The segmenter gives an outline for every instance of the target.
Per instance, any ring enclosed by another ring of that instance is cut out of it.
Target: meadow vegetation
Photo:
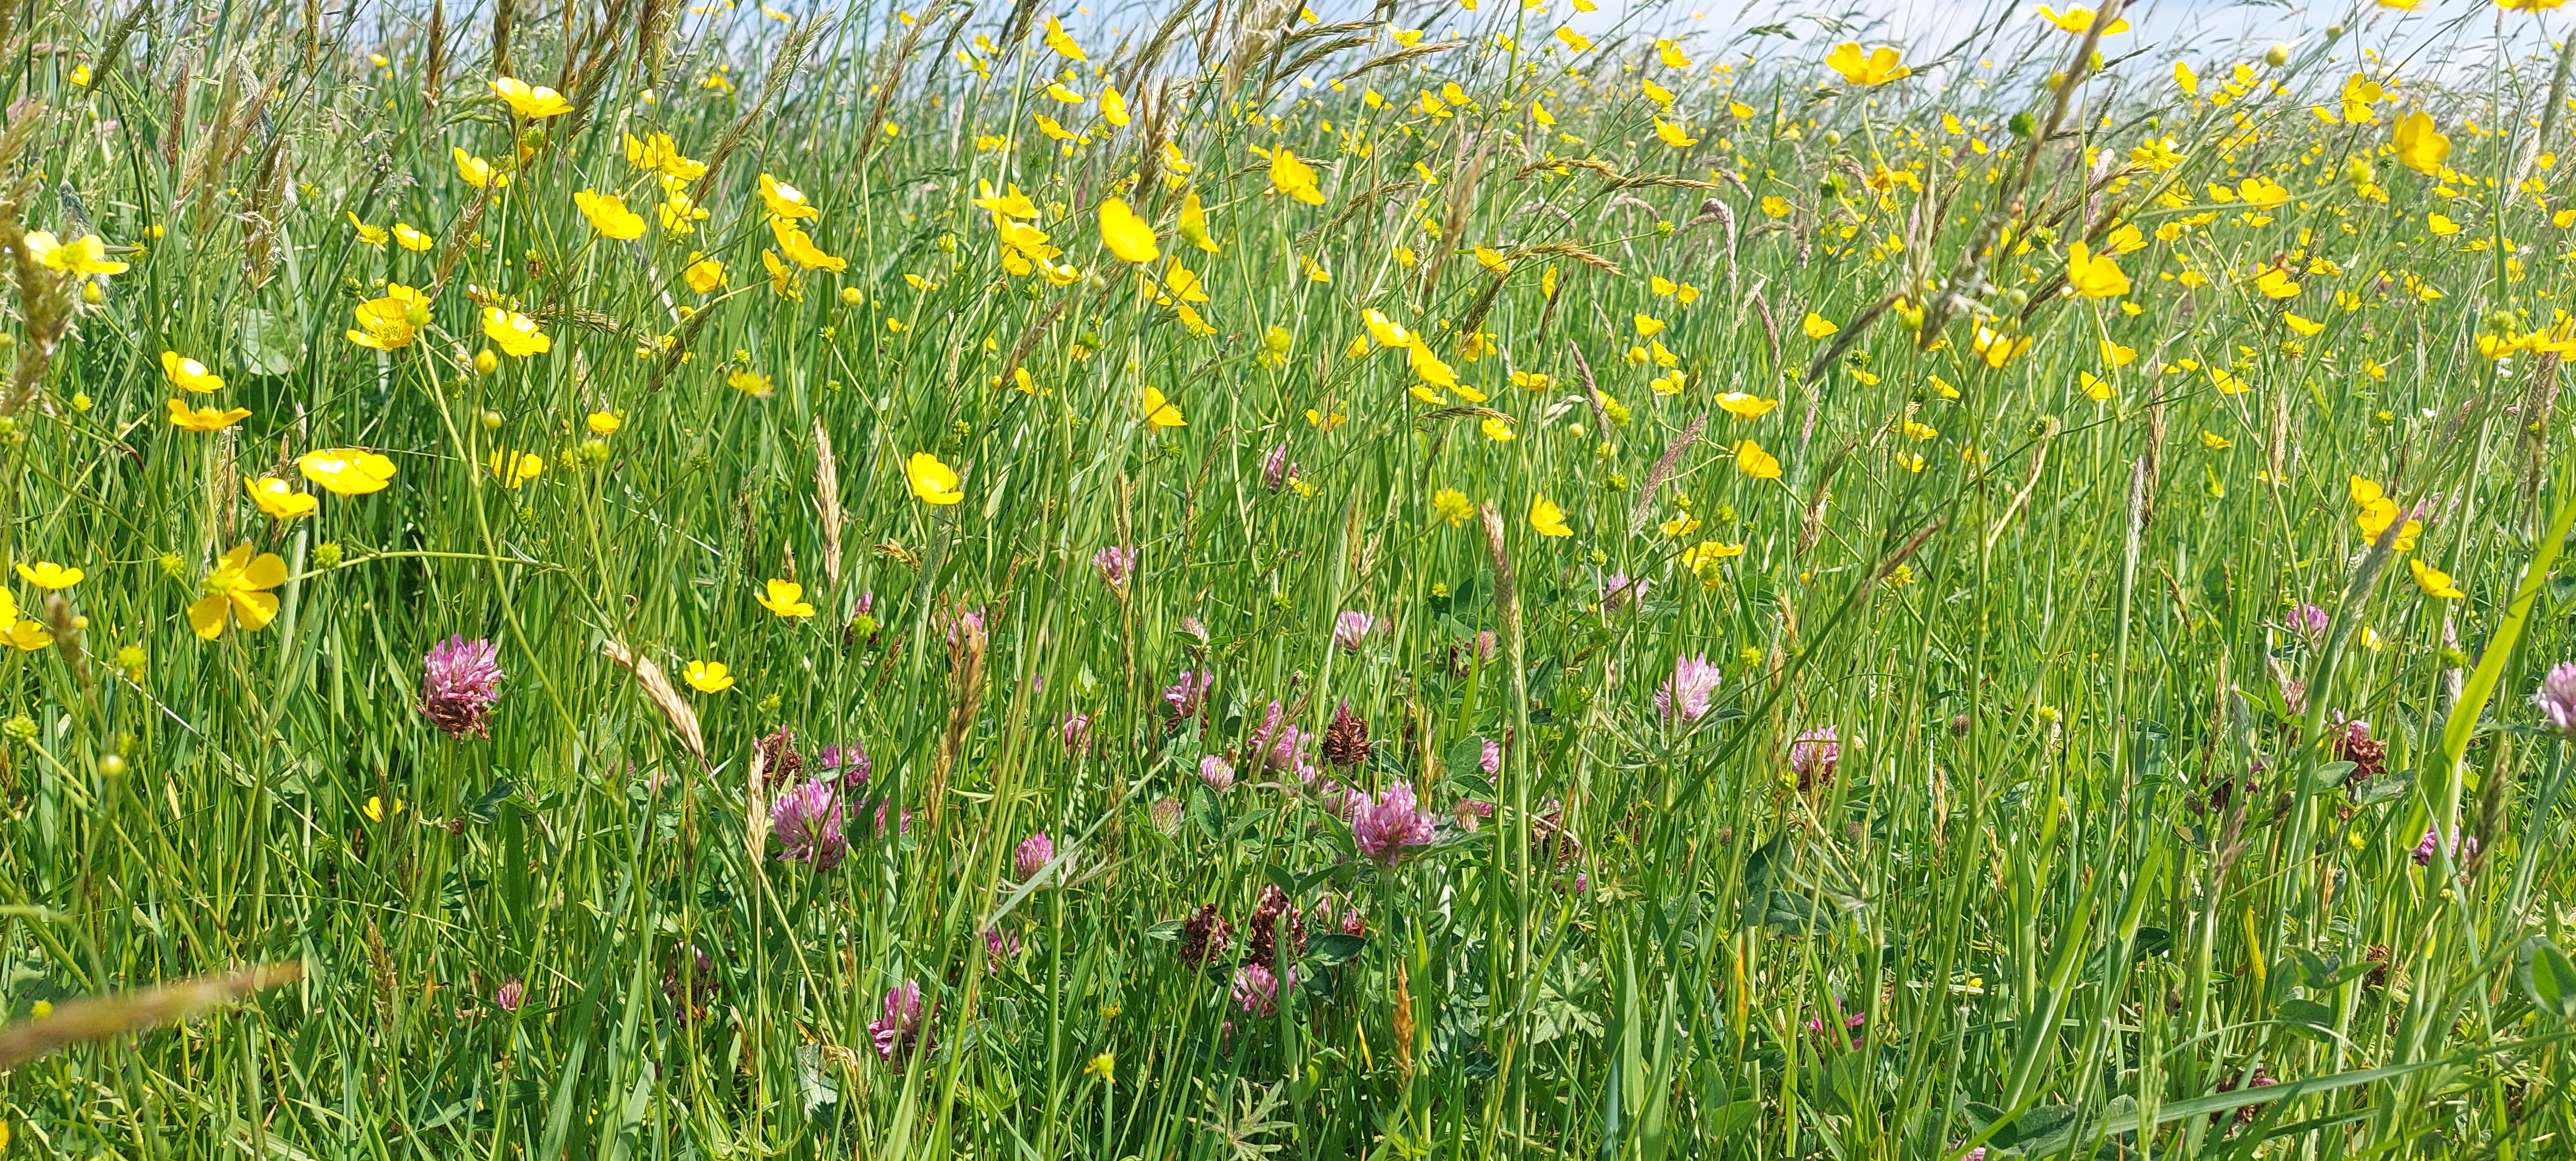
[[[932,2],[785,11],[716,0],[424,0],[361,5],[26,0],[0,9],[0,517],[0,1150],[73,1157],[1875,1158],[2568,1156],[2576,986],[2566,785],[2576,717],[2576,459],[2568,455],[2570,61],[2545,10],[2313,11],[2260,44],[2148,43],[2117,10],[2002,10],[1959,43],[1910,44],[1817,16],[1716,38],[1666,8],[1408,2],[1322,15],[1281,0],[1176,0],[1106,12]],[[2394,48],[2443,20],[2492,39],[2486,57],[2431,66]]]

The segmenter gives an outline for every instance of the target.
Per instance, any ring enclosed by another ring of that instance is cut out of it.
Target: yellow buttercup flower
[[[702,693],[711,694],[722,692],[736,684],[725,663],[693,659],[684,666],[683,679],[692,687]]]
[[[220,431],[248,418],[253,414],[250,410],[238,407],[219,411],[213,408],[198,409],[189,407],[182,399],[174,397],[166,401],[169,421],[184,432],[209,433]]]
[[[202,581],[203,597],[186,608],[187,618],[196,634],[207,641],[218,638],[228,623],[236,622],[246,631],[255,631],[268,625],[278,611],[279,599],[268,591],[288,579],[284,559],[273,553],[253,554],[253,546],[244,542],[225,553]]]
[[[916,452],[906,461],[905,470],[907,482],[913,494],[925,503],[941,506],[958,504],[963,498],[959,474],[930,452]]]
[[[352,312],[360,328],[347,331],[345,336],[355,345],[388,352],[409,346],[415,339],[419,328],[429,320],[429,297],[414,288],[395,283],[388,285],[386,295],[360,304]]]
[[[506,173],[497,172],[492,164],[484,158],[470,154],[460,146],[452,150],[455,165],[461,180],[479,189],[507,187],[511,177]]]
[[[1839,332],[1840,326],[1813,312],[1809,312],[1802,321],[1802,330],[1808,338],[1820,340],[1831,336]]]
[[[2400,163],[2428,176],[2439,177],[2445,169],[2451,146],[2449,139],[2440,132],[2429,114],[2419,110],[2408,114],[2397,122],[2393,135],[2393,144]]]
[[[407,250],[418,252],[425,251],[432,248],[435,243],[427,234],[405,223],[397,221],[392,231],[395,242]]]
[[[1747,439],[1738,443],[1734,450],[1736,466],[1746,476],[1760,480],[1774,479],[1782,474],[1780,462],[1753,440]]]
[[[295,490],[288,481],[274,476],[265,476],[255,480],[245,476],[243,481],[246,492],[262,512],[274,519],[284,521],[311,515],[318,510],[318,498]]]
[[[573,194],[576,206],[593,228],[606,237],[618,240],[630,240],[640,237],[646,229],[645,219],[628,208],[620,196],[583,189]]]
[[[572,111],[573,106],[562,94],[547,86],[532,86],[516,78],[504,76],[489,82],[491,90],[506,102],[516,116],[533,120],[549,118]]]
[[[641,139],[631,134],[623,135],[624,154],[629,163],[639,169],[660,174],[679,181],[693,181],[708,172],[705,163],[692,160],[682,155],[673,139],[666,133],[653,133]]]
[[[297,458],[298,470],[309,480],[338,495],[346,496],[370,494],[388,486],[396,471],[395,466],[388,458],[375,452],[354,448],[333,448],[308,452]]]
[[[181,357],[176,352],[164,350],[161,357],[161,364],[167,379],[175,386],[191,392],[208,393],[220,390],[224,385],[223,377],[211,373],[205,364],[195,359]]]
[[[487,307],[483,314],[482,330],[503,353],[522,358],[551,350],[551,339],[540,330],[536,320],[522,313],[497,307]]]
[[[1308,205],[1320,205],[1326,200],[1319,187],[1317,174],[1313,166],[1297,158],[1288,146],[1280,145],[1270,151],[1269,175],[1274,188]]]
[[[48,231],[31,231],[24,235],[28,255],[40,264],[58,271],[80,275],[110,275],[127,271],[128,263],[106,259],[104,241],[96,235],[86,235],[66,243]]]
[[[487,465],[505,489],[515,489],[540,476],[545,468],[545,460],[536,454],[503,449],[495,452]]]
[[[1659,116],[1652,119],[1658,140],[1673,148],[1687,148],[1698,143],[1698,138],[1690,136],[1684,125],[1668,122]]]
[[[1186,426],[1180,409],[1157,388],[1148,386],[1142,389],[1139,400],[1139,406],[1149,426],[1156,429]]]
[[[1205,210],[1197,193],[1193,191],[1185,197],[1179,214],[1178,231],[1183,238],[1207,253],[1222,253],[1222,247],[1213,240],[1207,230]]]
[[[847,263],[845,259],[823,252],[807,233],[788,219],[773,218],[770,224],[782,254],[802,268],[839,272],[846,269]]]
[[[693,292],[703,295],[724,287],[727,279],[726,269],[720,261],[712,258],[702,258],[686,267],[683,272],[683,280]]]
[[[30,583],[48,590],[59,590],[78,584],[85,576],[83,570],[49,561],[40,561],[32,565],[21,563],[16,565],[15,570],[20,577]]]
[[[766,581],[764,592],[755,597],[761,605],[782,619],[810,618],[816,614],[815,606],[802,599],[802,586],[795,582],[774,578]]]
[[[1649,338],[1659,334],[1666,329],[1666,325],[1663,321],[1638,312],[1633,317],[1633,323],[1639,338]]]
[[[759,194],[772,218],[790,221],[817,216],[819,211],[807,202],[803,193],[794,186],[779,181],[766,172],[759,175]]]
[[[1152,226],[1135,213],[1124,200],[1112,196],[1101,203],[1098,210],[1098,222],[1104,245],[1120,260],[1140,264],[1157,260],[1160,254]]]
[[[2408,563],[2417,586],[2426,596],[2445,599],[2460,599],[2466,595],[2457,587],[2452,576],[2444,571],[2426,565],[2419,559],[2410,559]]]
[[[2067,282],[2079,294],[2088,298],[2117,298],[2131,291],[2131,282],[2108,255],[2095,255],[2083,241],[2075,241],[2068,244]]]
[[[2092,9],[2079,6],[2071,6],[2063,13],[2057,12],[2045,5],[2038,7],[2038,14],[2050,23],[2069,33],[2082,34],[2092,29],[2096,14]],[[2105,35],[2115,34],[2130,31],[2131,25],[2123,18],[2116,18],[2101,31]]]
[[[352,212],[346,214],[347,219],[355,231],[359,239],[363,243],[381,248],[390,240],[390,233],[384,228],[370,225],[360,220]]]
[[[617,413],[606,411],[596,411],[586,416],[585,423],[587,429],[596,436],[605,437],[613,435],[622,428],[622,417]]]
[[[1757,419],[1778,407],[1779,399],[1765,399],[1743,392],[1726,392],[1717,398],[1722,410],[1740,419]]]
[[[1823,62],[1850,83],[1866,87],[1879,85],[1911,75],[1910,68],[1899,64],[1900,52],[1892,46],[1882,46],[1865,54],[1858,43],[1847,42],[1832,48]]]
[[[1542,535],[1548,537],[1568,537],[1574,534],[1566,522],[1560,506],[1543,496],[1534,496],[1528,515],[1529,524]]]

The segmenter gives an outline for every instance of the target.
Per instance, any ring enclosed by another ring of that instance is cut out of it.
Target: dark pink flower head
[[[824,779],[838,779],[846,789],[854,791],[864,787],[871,775],[872,762],[862,743],[857,740],[840,745],[827,745],[821,748],[816,759],[817,776]]]
[[[1259,963],[1247,963],[1237,969],[1233,977],[1230,990],[1232,1000],[1244,1013],[1262,1016],[1275,1014],[1281,980],[1268,967]],[[1288,970],[1287,985],[1293,989],[1296,981],[1296,970],[1291,966]]]
[[[1194,672],[1183,668],[1176,683],[1163,689],[1161,695],[1166,707],[1167,716],[1174,722],[1186,721],[1197,715],[1204,706],[1213,684],[1213,674],[1205,671]]]
[[[981,933],[987,952],[986,963],[988,974],[1000,971],[1002,964],[1017,957],[1023,945],[1015,934],[993,927],[988,927]]]
[[[1501,747],[1496,739],[1489,737],[1483,739],[1478,767],[1489,776],[1499,775],[1501,769],[1502,755]]]
[[[2413,853],[2413,861],[2419,866],[2429,866],[2436,851],[2439,837],[2437,829],[2429,828]],[[2470,836],[2464,841],[2468,855],[2475,856],[2481,847],[2476,836]],[[2462,850],[2462,841],[2455,837],[2448,845],[2449,852],[2456,861]]]
[[[2294,604],[2285,618],[2285,626],[2295,635],[2306,638],[2321,638],[2330,624],[2329,614],[2319,606],[2306,602]]]
[[[2552,728],[2566,735],[2576,736],[2576,662],[2563,662],[2550,669],[2532,699]]]
[[[1233,767],[1222,755],[1208,754],[1203,757],[1199,766],[1199,775],[1204,785],[1221,794],[1232,787],[1237,777]]]
[[[470,734],[488,738],[487,710],[497,699],[497,684],[505,676],[497,664],[497,647],[488,640],[466,641],[459,633],[432,647],[424,659],[421,701],[417,708],[452,739]]]
[[[1017,877],[1023,881],[1033,878],[1056,858],[1055,845],[1050,835],[1042,830],[1034,833],[1017,846],[1014,856],[1014,867]]]
[[[525,985],[522,977],[512,976],[501,985],[494,995],[494,1006],[505,1011],[516,1011],[523,1005],[525,997]]]
[[[1801,733],[1789,748],[1788,760],[1792,772],[1798,776],[1802,785],[1827,782],[1833,778],[1840,756],[1840,746],[1835,726],[1826,726]]]
[[[1313,741],[1312,736],[1285,722],[1282,707],[1275,701],[1270,703],[1262,723],[1252,732],[1247,753],[1249,761],[1256,772],[1271,770],[1294,774],[1302,781],[1311,776],[1311,763],[1303,751]]]
[[[900,1069],[917,1044],[926,1052],[930,1042],[929,1019],[920,989],[915,981],[908,979],[885,993],[882,1006],[883,1016],[869,1023],[868,1030],[880,1058]]]
[[[1380,792],[1372,803],[1354,791],[1351,824],[1355,840],[1363,854],[1382,863],[1393,865],[1409,853],[1405,848],[1426,845],[1433,840],[1434,818],[1418,810],[1415,793],[1409,784],[1399,781]]]
[[[1091,716],[1078,711],[1069,710],[1064,713],[1060,726],[1060,735],[1064,746],[1068,752],[1078,754],[1087,752],[1090,746]]]
[[[1668,720],[1678,717],[1684,723],[1696,722],[1709,712],[1712,697],[1722,678],[1721,668],[1708,662],[1704,655],[1699,657],[1681,656],[1676,658],[1674,673],[1658,688],[1654,699],[1659,715]]]
[[[1287,444],[1283,442],[1275,446],[1265,458],[1263,469],[1263,479],[1266,487],[1275,492],[1284,486],[1287,481],[1297,476],[1296,466],[1289,460]]]
[[[843,808],[835,781],[815,779],[783,792],[771,808],[771,827],[781,845],[780,860],[804,862],[821,872],[832,869],[847,855],[847,844],[843,829]]]
[[[1356,651],[1362,647],[1370,633],[1377,627],[1378,620],[1373,614],[1356,610],[1346,610],[1337,617],[1334,632],[1334,643],[1345,650]]]
[[[1122,546],[1109,546],[1098,550],[1092,558],[1092,565],[1106,583],[1117,589],[1123,589],[1132,577],[1136,566],[1137,552],[1135,548]]]

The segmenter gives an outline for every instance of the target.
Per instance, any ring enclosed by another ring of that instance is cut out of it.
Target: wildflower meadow
[[[2576,346],[2576,56],[2558,0],[2256,6],[2248,36],[2195,35],[2155,5],[1958,7],[1927,34],[1881,13],[1557,0],[1167,0],[1115,7],[652,0],[20,0],[0,7],[0,1155],[99,1158],[1627,1159],[2539,1158],[2576,1156],[2576,808],[2566,793],[2576,732],[2576,459],[2561,366]]]

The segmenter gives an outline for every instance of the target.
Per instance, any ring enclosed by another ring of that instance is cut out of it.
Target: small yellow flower
[[[311,515],[318,509],[318,498],[295,490],[288,481],[274,476],[265,476],[255,480],[244,476],[244,489],[260,509],[273,519],[284,521]]]
[[[388,285],[386,295],[363,303],[352,310],[360,329],[346,331],[346,337],[354,344],[376,350],[389,352],[409,346],[429,317],[429,297],[415,288],[396,283]]]
[[[646,229],[645,219],[628,208],[621,197],[613,194],[601,194],[584,188],[573,195],[576,206],[593,228],[606,237],[618,240],[630,240],[640,237]]]
[[[755,597],[761,605],[782,619],[809,618],[815,616],[815,607],[802,599],[802,586],[795,582],[774,578],[766,581],[765,592]]]
[[[1319,187],[1317,175],[1313,166],[1301,160],[1284,144],[1271,150],[1269,174],[1274,188],[1307,205],[1320,205],[1326,200]]]
[[[1545,537],[1569,537],[1573,534],[1566,522],[1560,506],[1543,496],[1534,496],[1529,510],[1528,519],[1532,527]]]
[[[1851,84],[1870,87],[1912,75],[1910,68],[1899,64],[1900,52],[1892,46],[1882,46],[1865,54],[1859,44],[1847,41],[1831,50],[1823,62]]]
[[[129,269],[126,263],[106,259],[104,240],[94,235],[87,235],[65,243],[49,231],[30,231],[24,237],[28,256],[50,269],[81,275],[107,275],[121,273]]]
[[[1742,474],[1755,479],[1773,479],[1781,476],[1781,465],[1775,457],[1766,451],[1755,441],[1747,439],[1737,443],[1735,450],[1736,465]]]
[[[545,459],[533,453],[504,450],[495,451],[488,465],[505,489],[515,489],[541,475],[545,467]]]
[[[1114,1053],[1105,1051],[1092,1058],[1085,1067],[1086,1074],[1093,1075],[1108,1083],[1114,1083]]]
[[[820,212],[806,201],[805,195],[796,187],[779,181],[766,172],[759,175],[759,193],[771,218],[790,221],[817,216]]]
[[[175,386],[191,392],[209,393],[221,390],[225,383],[222,377],[213,373],[201,362],[195,359],[182,357],[175,352],[165,350],[161,357],[161,364],[167,379]]]
[[[22,563],[16,565],[15,570],[20,577],[30,583],[48,590],[59,590],[78,584],[85,576],[83,570],[49,561],[40,561],[32,566]]]
[[[369,451],[353,448],[335,448],[307,452],[297,459],[298,470],[309,480],[338,495],[347,496],[373,493],[387,487],[395,474],[395,465],[385,456]]]
[[[388,813],[385,809],[379,796],[370,796],[362,808],[362,813],[371,823],[381,823],[389,814],[398,816],[406,807],[406,803],[397,797]]]
[[[756,399],[768,399],[774,397],[775,391],[769,378],[755,373],[745,368],[738,368],[728,373],[726,380],[728,386]]]
[[[203,597],[187,607],[187,616],[193,630],[205,641],[218,638],[229,621],[237,621],[245,631],[255,631],[268,625],[279,608],[279,599],[268,591],[288,579],[284,560],[272,552],[254,555],[252,546],[244,542],[225,553],[203,580]]]
[[[170,423],[182,430],[197,433],[210,433],[220,431],[248,418],[253,414],[250,410],[238,407],[219,411],[213,408],[196,409],[190,407],[181,399],[174,397],[166,401]]]
[[[1098,212],[1099,226],[1104,244],[1115,256],[1124,261],[1138,264],[1155,261],[1160,255],[1153,228],[1120,198],[1112,197],[1101,202]]]
[[[1432,506],[1436,514],[1447,521],[1451,527],[1457,527],[1474,516],[1475,508],[1463,492],[1453,488],[1443,488],[1435,491],[1431,499]]]
[[[491,163],[484,158],[470,154],[460,147],[452,150],[456,168],[461,180],[479,189],[507,187],[511,177],[506,173],[497,173]]]
[[[491,90],[503,99],[517,116],[533,120],[553,117],[572,111],[573,105],[554,89],[544,86],[532,86],[514,77],[500,77],[490,82]]]
[[[586,428],[594,435],[604,437],[616,434],[622,428],[622,418],[619,414],[607,411],[597,411],[589,414],[585,420]]]
[[[1633,315],[1633,322],[1638,336],[1642,338],[1650,338],[1663,332],[1666,326],[1662,320],[1641,313]]]
[[[1167,399],[1159,389],[1149,386],[1143,388],[1139,400],[1139,406],[1149,426],[1156,429],[1164,429],[1186,425],[1181,411],[1175,403]]]
[[[792,221],[781,218],[772,218],[770,225],[781,252],[787,259],[806,269],[818,269],[837,272],[847,269],[846,259],[832,255],[822,250],[807,233]]]
[[[1809,312],[1802,321],[1802,330],[1809,338],[1821,340],[1839,332],[1840,326],[1813,312]]]
[[[410,251],[419,252],[431,249],[436,242],[425,233],[406,223],[397,221],[392,230],[392,235],[397,244]]]
[[[503,353],[522,358],[551,350],[551,339],[540,330],[536,320],[522,313],[497,307],[486,307],[483,314],[482,329]]]
[[[699,692],[709,694],[720,693],[736,684],[725,663],[693,659],[684,666],[683,676],[685,681]]]
[[[385,228],[368,225],[356,217],[353,212],[348,212],[346,216],[361,242],[381,248],[390,240],[390,233]]]
[[[682,273],[684,281],[694,293],[705,295],[723,287],[728,279],[726,269],[720,261],[712,258],[703,258],[687,266]]]
[[[1741,391],[1731,391],[1718,396],[1718,403],[1722,410],[1740,419],[1757,419],[1775,409],[1779,403],[1779,399],[1764,399]]]
[[[2409,559],[2409,566],[2418,587],[2427,596],[2446,599],[2459,599],[2465,595],[2455,584],[2452,576],[2444,571],[2427,566],[2419,559]]]
[[[954,505],[963,500],[959,474],[930,452],[916,452],[906,461],[905,470],[907,482],[913,494],[923,502],[939,506]]]
[[[2078,294],[2088,298],[2115,298],[2128,294],[2131,289],[2130,281],[2109,256],[2094,254],[2084,242],[2078,241],[2068,244],[2066,281]]]
[[[1508,442],[1516,438],[1516,433],[1506,420],[1489,417],[1482,420],[1479,425],[1480,433],[1493,442]]]

